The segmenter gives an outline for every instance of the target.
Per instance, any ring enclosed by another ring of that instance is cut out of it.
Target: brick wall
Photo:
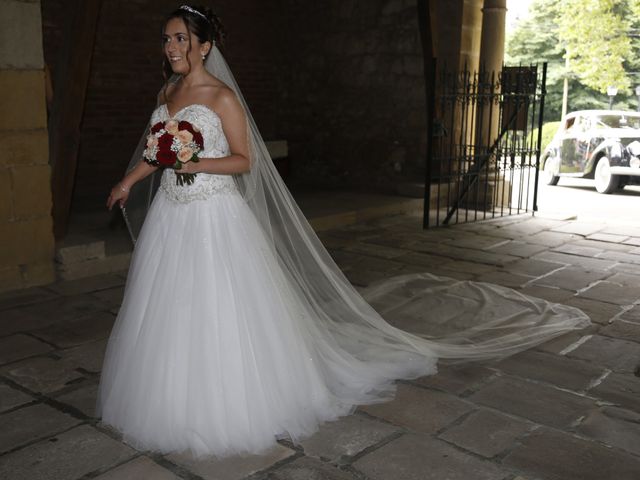
[[[314,2],[295,0],[274,0],[266,3],[256,0],[220,0],[214,3],[228,30],[226,55],[265,139],[285,139],[289,142],[292,174],[289,183],[295,186],[346,187],[392,192],[396,183],[408,180],[422,180],[426,147],[423,64],[414,0],[325,0]],[[98,28],[82,131],[79,163],[73,205],[74,210],[100,208],[111,185],[119,179],[155,104],[155,96],[162,83],[160,64],[159,30],[163,17],[178,3],[164,0],[104,0]],[[44,45],[46,62],[54,69],[65,2],[61,0],[42,0],[44,24]]]
[[[80,154],[72,210],[77,211],[101,208],[110,188],[121,176],[155,106],[156,96],[163,83],[161,65],[162,60],[160,38],[163,18],[180,3],[175,1],[159,0],[105,0],[102,5],[96,36],[81,133]],[[222,19],[228,33],[225,54],[265,137],[273,139],[276,135],[275,123],[280,101],[279,55],[283,20],[277,2],[219,0],[215,3],[216,11]],[[55,72],[57,54],[61,41],[65,15],[70,3],[62,0],[42,0],[44,48],[46,62]]]
[[[423,180],[423,168],[426,150],[426,128],[424,72],[417,18],[417,9],[415,0],[326,0],[314,3],[289,0],[287,8],[290,26],[288,48],[287,94],[278,124],[281,135],[289,140],[295,183],[321,186],[358,188],[369,190],[394,191],[396,184],[406,180]]]
[[[46,283],[53,280],[53,240],[51,210],[50,169],[48,163],[48,146],[41,30],[40,6],[38,1],[22,1],[0,0],[0,29],[3,33],[3,40],[0,44],[0,125],[0,144],[2,148],[0,156],[0,291]]]

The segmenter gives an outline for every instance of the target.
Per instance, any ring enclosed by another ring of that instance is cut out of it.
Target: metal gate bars
[[[427,160],[425,192],[424,227],[476,221],[537,210],[537,189],[547,64],[504,68],[499,72],[441,71],[437,76],[432,96],[433,118],[429,123],[431,140]]]

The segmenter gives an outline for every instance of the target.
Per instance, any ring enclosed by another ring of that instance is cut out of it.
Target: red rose
[[[156,159],[161,165],[166,166],[173,166],[176,161],[176,153],[172,151],[168,150],[159,150],[156,155]]]
[[[170,150],[171,146],[173,142],[174,136],[169,134],[164,134],[158,138],[158,147],[160,151],[165,150]]]
[[[191,123],[187,121],[180,121],[178,124],[178,129],[181,130],[187,130],[193,133],[194,131],[193,127]]]
[[[165,125],[161,122],[159,122],[157,123],[151,127],[151,133],[155,134],[156,133],[160,131],[164,126]]]
[[[171,151],[171,147],[173,142],[174,137],[169,134],[163,134],[158,140],[158,151],[156,155],[156,159],[161,165],[170,166],[174,164],[176,160],[176,153]]]

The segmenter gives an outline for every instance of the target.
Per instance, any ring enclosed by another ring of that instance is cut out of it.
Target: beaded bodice
[[[238,194],[237,186],[232,176],[201,173],[197,174],[194,182],[190,185],[176,185],[176,178],[175,171],[170,168],[166,168],[161,176],[160,189],[169,199],[181,203],[188,203],[195,200],[204,200],[218,194]],[[207,106],[200,104],[193,104],[180,109],[172,118],[179,121],[184,120],[189,122],[200,130],[203,136],[204,148],[197,156],[205,158],[216,158],[228,156],[230,152],[228,143],[223,131],[220,117]],[[161,121],[166,121],[171,118],[166,105],[160,105],[153,113],[151,119],[151,125]]]

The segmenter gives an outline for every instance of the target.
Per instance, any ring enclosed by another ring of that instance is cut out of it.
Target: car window
[[[575,122],[576,118],[574,117],[566,119],[564,129],[567,130],[571,129],[573,126]]]
[[[640,129],[640,117],[636,116],[620,115],[599,115],[594,118],[593,128],[601,129],[610,128],[619,128]]]

